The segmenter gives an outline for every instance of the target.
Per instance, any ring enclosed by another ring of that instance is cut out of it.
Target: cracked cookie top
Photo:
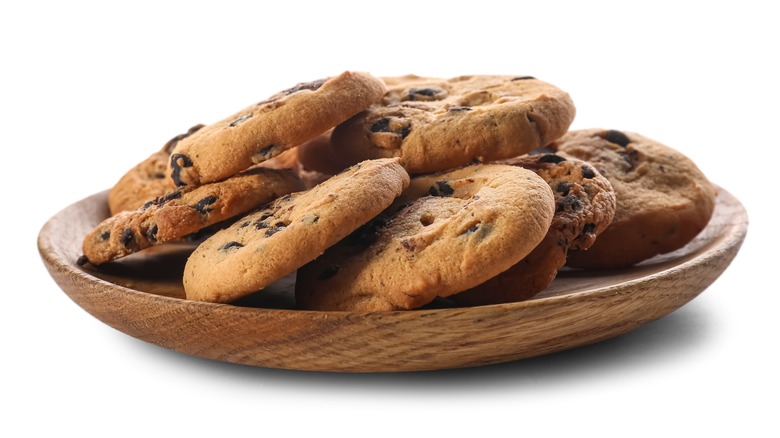
[[[499,76],[475,75],[444,79],[427,78],[410,75],[396,78],[383,78],[389,89],[381,101],[337,127],[332,134],[332,148],[352,162],[370,158],[389,157],[400,157],[403,165],[412,174],[428,173],[480,162],[514,157],[544,146],[564,134],[575,117],[575,108],[568,94],[554,86],[529,76]]]

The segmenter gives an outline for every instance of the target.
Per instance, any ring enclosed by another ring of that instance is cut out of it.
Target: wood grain
[[[363,372],[407,371],[467,367],[516,360],[568,349],[616,336],[670,313],[698,295],[724,271],[736,255],[747,232],[748,216],[738,200],[721,189],[713,218],[707,228],[687,247],[627,269],[611,271],[564,270],[549,288],[534,299],[519,303],[457,308],[443,300],[423,310],[372,313],[295,311],[292,292],[294,276],[289,276],[261,292],[230,305],[185,301],[181,283],[183,265],[195,244],[170,245],[146,251],[98,268],[76,266],[83,236],[108,215],[105,191],[67,207],[48,221],[41,230],[38,241],[39,252],[52,277],[71,299],[99,320],[133,337],[187,354],[229,362],[266,367],[330,371]]]

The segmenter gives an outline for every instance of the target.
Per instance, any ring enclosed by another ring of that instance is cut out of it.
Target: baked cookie
[[[321,183],[335,174],[340,172],[324,173],[314,170],[306,169],[300,159],[300,153],[301,147],[299,146],[285,151],[279,155],[268,160],[262,162],[257,166],[275,169],[283,169],[281,168],[291,169],[296,172],[303,182],[307,190]],[[342,170],[350,166],[345,166]]]
[[[544,179],[553,191],[556,207],[551,226],[541,243],[519,262],[500,274],[475,287],[451,297],[456,303],[463,305],[479,305],[521,301],[532,297],[548,287],[556,276],[559,269],[565,265],[568,251],[588,249],[612,221],[616,204],[614,191],[609,181],[587,163],[575,158],[566,159],[562,156],[542,151],[496,162],[516,166],[531,170]]]
[[[342,239],[390,205],[409,183],[408,175],[396,159],[381,159],[359,163],[310,190],[282,197],[269,205],[245,217],[203,242],[190,256],[184,270],[184,288],[188,299],[212,302],[229,302],[261,289],[295,270],[321,254],[327,248]]]
[[[403,165],[412,174],[428,173],[480,162],[514,157],[544,146],[564,134],[575,116],[575,108],[568,94],[554,86],[528,76],[462,76],[450,79],[426,78],[411,75],[397,78],[384,78],[389,90],[381,101],[335,128],[331,141],[335,151],[349,161],[383,157],[400,157]]]
[[[337,125],[380,99],[385,91],[384,82],[366,73],[346,72],[339,76],[296,85],[225,119],[205,127],[193,135],[179,142],[172,153],[169,164],[169,174],[175,186],[198,185],[223,179],[277,155],[314,137]]]
[[[195,125],[185,133],[177,135],[167,142],[160,151],[155,152],[148,158],[134,167],[124,175],[120,179],[110,190],[108,196],[108,202],[110,214],[115,215],[120,212],[137,209],[150,200],[163,195],[174,190],[174,187],[166,176],[168,164],[172,150],[178,142],[202,128],[205,125]]]
[[[185,236],[222,221],[248,211],[286,194],[304,189],[301,181],[293,171],[255,168],[221,182],[209,184],[190,190],[179,189],[149,201],[137,210],[122,212],[103,221],[87,234],[83,242],[83,254],[90,263],[97,265],[114,260],[157,244],[179,240]]]
[[[507,269],[527,255],[545,237],[555,211],[552,190],[540,177],[528,170],[506,165],[475,165],[443,173],[414,178],[409,187],[385,213],[298,271],[296,286],[296,305],[303,309],[363,311],[384,311],[419,308],[438,297],[446,297],[479,284]]]
[[[552,150],[590,162],[613,186],[616,198],[616,211],[612,223],[599,237],[588,251],[570,251],[567,265],[576,267],[609,269],[629,266],[651,257],[678,249],[692,240],[707,224],[714,209],[716,189],[692,161],[678,151],[635,133],[614,130],[590,129],[570,132],[552,145]]]
[[[316,172],[333,175],[340,172],[355,162],[349,162],[339,155],[334,150],[331,145],[331,140],[332,130],[330,130],[302,144],[295,148],[298,152],[298,158],[305,171]]]

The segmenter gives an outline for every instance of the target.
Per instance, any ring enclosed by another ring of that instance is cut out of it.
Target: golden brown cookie
[[[148,158],[131,169],[110,189],[108,196],[108,202],[110,214],[115,215],[122,211],[135,210],[150,200],[164,195],[176,189],[166,176],[168,163],[173,149],[179,141],[191,135],[205,125],[195,125],[185,133],[177,135],[167,142],[160,151],[154,153]]]
[[[83,242],[83,254],[90,263],[98,265],[161,243],[177,241],[187,235],[250,210],[286,194],[304,189],[301,181],[293,171],[255,168],[221,182],[209,184],[190,190],[179,189],[148,202],[137,210],[122,212],[103,221],[87,234]]]
[[[298,271],[296,286],[296,305],[303,309],[365,311],[381,311],[419,308],[438,296],[445,297],[477,285],[507,269],[524,257],[542,240],[550,225],[554,210],[553,196],[549,186],[533,172],[513,166],[499,165],[475,165],[439,174],[414,178],[409,187],[385,213]]]
[[[184,288],[188,299],[213,302],[229,302],[261,289],[295,270],[321,254],[327,248],[346,236],[389,206],[409,183],[409,178],[397,159],[381,159],[359,163],[310,190],[282,197],[269,205],[245,217],[206,240],[189,257],[184,270]]]
[[[559,269],[565,265],[568,251],[588,249],[612,221],[615,210],[615,195],[610,183],[591,166],[585,162],[574,158],[567,158],[543,151],[497,162],[503,164],[522,167],[533,171],[545,180],[554,193],[556,207],[551,226],[541,243],[519,262],[500,274],[475,287],[451,297],[456,303],[463,305],[483,305],[519,301],[531,298],[549,286],[556,276]]]
[[[552,145],[552,150],[590,162],[614,187],[616,199],[616,212],[612,223],[598,238],[592,247],[586,251],[571,251],[566,264],[576,267],[609,269],[629,266],[656,255],[670,252],[687,244],[705,227],[713,212],[716,195],[716,189],[692,161],[681,153],[658,142],[635,133],[600,129],[571,131]]]
[[[268,99],[246,108],[223,120],[207,126],[177,144],[169,162],[169,174],[175,186],[197,185],[220,180],[235,174],[253,165],[269,159],[322,133],[342,122],[380,99],[385,90],[383,82],[366,73],[346,72],[338,76],[301,84],[276,94]]]
[[[412,174],[428,173],[480,162],[514,157],[544,146],[564,134],[575,116],[575,108],[568,94],[554,86],[531,77],[473,75],[446,79],[423,78],[411,75],[397,78],[384,78],[389,90],[380,102],[335,128],[331,141],[333,149],[348,161],[385,157],[400,157],[405,168]]]

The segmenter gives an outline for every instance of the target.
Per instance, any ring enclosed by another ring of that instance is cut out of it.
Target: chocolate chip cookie
[[[205,125],[195,125],[185,133],[175,136],[165,144],[161,150],[154,153],[148,158],[131,169],[110,189],[108,196],[108,202],[110,214],[115,215],[122,211],[135,210],[150,200],[163,195],[174,190],[174,186],[166,176],[167,168],[171,153],[178,142],[202,128]]]
[[[497,165],[475,165],[443,173],[414,178],[409,187],[387,211],[298,271],[296,286],[296,304],[302,309],[365,311],[382,311],[419,308],[438,296],[445,297],[477,285],[507,269],[527,255],[545,236],[552,220],[555,207],[551,188],[533,172],[515,166]]]
[[[466,165],[470,163],[510,158],[544,146],[564,134],[575,116],[575,108],[568,94],[552,85],[528,76],[498,76],[475,75],[444,79],[439,79],[410,76],[384,79],[388,86],[388,91],[381,101],[336,128],[331,139],[334,150],[347,160],[356,161],[369,158],[400,157],[403,165],[412,174],[428,173]]]
[[[714,209],[716,189],[690,159],[676,150],[636,133],[601,129],[571,131],[552,145],[552,149],[588,162],[609,180],[615,191],[616,211],[612,223],[598,238],[592,247],[586,251],[571,251],[566,264],[576,267],[609,269],[629,266],[654,256],[675,250],[690,242],[707,224]]]
[[[382,81],[366,73],[346,72],[339,76],[296,85],[237,113],[223,120],[207,126],[177,144],[169,161],[169,174],[175,186],[198,185],[220,180],[235,174],[253,165],[269,159],[322,133],[342,122],[380,99],[384,93],[385,87]]]
[[[409,177],[397,158],[366,161],[355,165],[310,190],[282,197],[269,205],[241,219],[203,242],[189,257],[184,270],[184,288],[188,299],[212,302],[229,302],[261,289],[304,265],[388,207],[409,183]]]
[[[452,300],[461,305],[473,305],[494,304],[524,300],[532,297],[548,287],[556,276],[559,269],[565,265],[568,252],[572,250],[584,250],[589,248],[612,221],[616,206],[615,194],[609,181],[590,165],[583,161],[543,151],[497,162],[517,166],[533,171],[545,180],[554,193],[556,207],[551,226],[541,243],[519,262],[500,274],[469,290],[452,296]]]
[[[303,189],[303,184],[293,171],[255,168],[221,182],[209,184],[190,190],[178,189],[148,202],[136,210],[122,212],[103,221],[87,234],[83,242],[83,254],[90,263],[97,265],[110,261],[161,243],[177,241],[185,236],[262,205],[280,196]]]

